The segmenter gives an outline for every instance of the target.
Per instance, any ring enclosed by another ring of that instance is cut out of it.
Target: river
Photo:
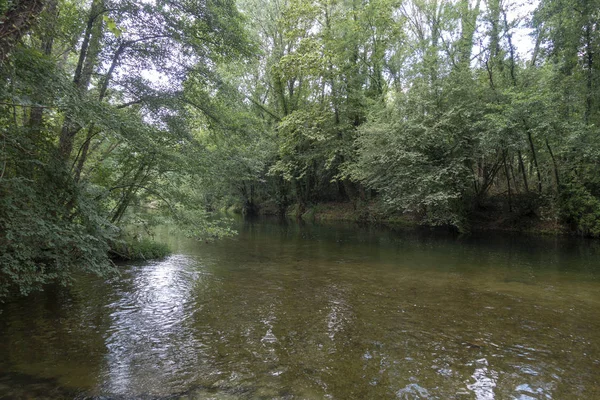
[[[163,230],[157,238],[169,242],[176,254],[164,260],[123,265],[121,276],[106,280],[83,276],[68,290],[52,290],[0,305],[0,398],[208,399],[600,399],[600,243],[574,239],[484,234],[466,237],[428,231],[399,231],[346,224],[302,224],[267,220],[237,221],[238,236],[213,243],[196,242]]]

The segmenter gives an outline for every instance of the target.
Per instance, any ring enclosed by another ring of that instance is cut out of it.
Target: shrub
[[[110,254],[113,259],[124,260],[146,260],[163,258],[171,254],[171,250],[167,244],[156,242],[148,238],[139,239],[129,239],[114,241],[111,245]]]
[[[578,182],[574,180],[562,186],[561,190],[560,205],[562,218],[568,223],[574,226],[577,232],[585,236],[589,236],[600,237],[600,199],[592,194],[586,187]]]

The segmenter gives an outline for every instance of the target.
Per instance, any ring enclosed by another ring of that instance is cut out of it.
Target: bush
[[[146,260],[163,258],[171,254],[171,250],[167,244],[156,242],[148,238],[144,238],[140,240],[136,239],[127,239],[115,241],[111,244],[110,254],[113,259],[132,261],[133,260]]]
[[[0,182],[0,299],[14,292],[26,295],[33,291],[40,290],[47,284],[56,283],[65,286],[71,282],[76,271],[90,272],[102,276],[115,271],[107,256],[108,247],[107,243],[116,231],[114,227],[97,213],[98,208],[93,199],[89,194],[71,185],[67,191],[62,191],[57,188],[65,186],[63,179],[65,175],[57,171],[48,171],[46,179],[34,181],[20,178],[4,179]]]
[[[576,181],[571,181],[561,188],[560,206],[562,217],[566,222],[571,224],[577,232],[585,236],[600,237],[600,199],[592,194],[585,186]]]

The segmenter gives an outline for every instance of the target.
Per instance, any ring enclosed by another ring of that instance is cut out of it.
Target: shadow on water
[[[47,379],[23,374],[11,373],[7,373],[0,376],[0,399],[35,399],[39,400],[54,399],[97,400],[182,400],[206,398],[215,398],[216,395],[218,399],[237,398],[256,398],[254,395],[255,390],[248,388],[243,389],[232,387],[208,387],[196,386],[185,391],[164,396],[160,396],[144,394],[137,394],[119,395],[107,393],[102,395],[90,396],[79,392],[78,390],[61,387],[57,380],[49,378]]]
[[[600,398],[600,292],[599,247],[596,242],[559,238],[537,238],[519,235],[474,235],[467,237],[432,231],[398,231],[351,224],[303,224],[257,219],[237,222],[238,237],[208,244],[189,240],[166,228],[157,235],[175,249],[177,254],[162,261],[122,265],[122,276],[106,281],[83,276],[69,291],[55,290],[0,306],[0,398],[190,399],[321,398],[353,399],[374,398],[505,399]]]

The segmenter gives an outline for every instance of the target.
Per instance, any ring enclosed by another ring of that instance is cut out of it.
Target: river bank
[[[463,233],[490,232],[509,232],[539,235],[583,236],[568,225],[560,221],[558,217],[547,212],[518,214],[507,212],[501,209],[491,209],[472,213],[464,226],[460,229],[455,226],[430,224],[416,213],[406,212],[391,212],[378,202],[373,201],[368,203],[358,204],[350,202],[325,202],[303,207],[295,203],[286,209],[285,216],[288,218],[319,222],[326,221],[352,222],[385,226],[393,228],[421,228],[444,229],[451,231]],[[257,207],[258,215],[269,216],[279,215],[279,209],[275,204],[266,203]],[[235,213],[242,213],[241,207],[233,207],[228,210]]]

